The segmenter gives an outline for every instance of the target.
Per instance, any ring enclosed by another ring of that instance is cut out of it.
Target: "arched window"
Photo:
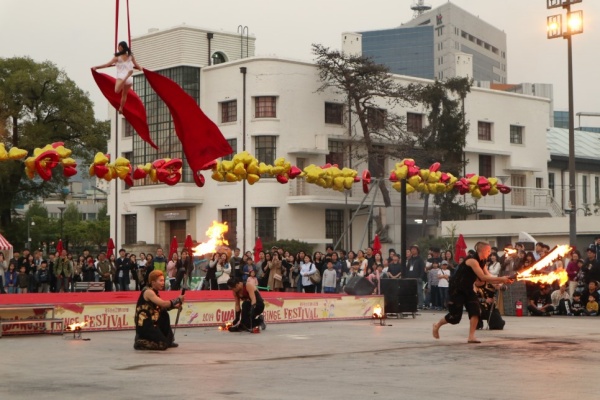
[[[216,52],[212,55],[212,59],[213,65],[215,65],[227,62],[227,59],[225,55],[221,52]]]

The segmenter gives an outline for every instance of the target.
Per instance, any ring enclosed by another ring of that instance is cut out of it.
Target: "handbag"
[[[321,282],[321,276],[319,270],[315,268],[316,269],[315,273],[309,276],[309,280],[314,284]]]
[[[274,280],[281,281],[282,281],[282,275],[278,274],[274,274]]]

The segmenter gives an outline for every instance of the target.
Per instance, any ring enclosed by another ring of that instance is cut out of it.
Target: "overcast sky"
[[[333,48],[340,48],[341,32],[393,28],[412,18],[411,0],[301,0],[230,0],[210,1],[188,0],[130,0],[132,33],[134,37],[145,33],[151,28],[163,29],[183,24],[219,31],[236,32],[239,25],[248,26],[250,34],[256,37],[256,54],[311,61],[310,43],[320,43]],[[82,88],[90,93],[98,118],[106,118],[106,104],[89,71],[89,67],[108,61],[113,51],[115,0],[0,0],[0,57],[28,56],[37,61],[51,60]],[[508,82],[553,83],[556,109],[567,109],[567,42],[562,39],[546,40],[546,17],[561,10],[546,10],[546,0],[453,0],[452,2],[506,32],[508,40]],[[575,111],[600,112],[598,80],[600,25],[600,0],[585,0],[572,8],[584,10],[584,33],[573,38]],[[121,0],[120,39],[126,39],[125,0]],[[447,0],[426,0],[434,7],[442,5]],[[587,125],[600,125],[600,118],[586,120]]]

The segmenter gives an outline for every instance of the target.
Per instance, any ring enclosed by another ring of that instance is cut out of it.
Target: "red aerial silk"
[[[139,96],[132,90],[130,90],[123,110],[123,115],[142,139],[151,146],[158,150],[158,146],[152,141],[147,123],[146,110]],[[115,78],[106,74],[92,70],[92,74],[98,86],[105,97],[115,109],[120,109],[121,93],[116,93],[114,89],[116,82]]]
[[[178,85],[173,81],[157,73],[144,69],[144,73],[148,82],[152,88],[168,107],[173,119],[176,133],[183,146],[183,150],[187,160],[194,174],[198,173],[206,164],[220,157],[231,154],[233,150],[218,128],[202,111],[194,99],[190,96]]]

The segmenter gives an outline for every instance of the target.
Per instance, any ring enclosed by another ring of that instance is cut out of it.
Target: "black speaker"
[[[399,313],[399,279],[380,279],[380,285],[381,293],[384,295],[385,313],[390,313],[395,314]]]
[[[344,292],[347,294],[360,296],[369,295],[373,294],[375,287],[370,281],[363,277],[358,276],[354,276],[349,279],[344,288]]]
[[[406,278],[408,279],[400,279],[399,282],[399,289],[400,291],[399,295],[402,296],[417,296],[417,288],[418,286],[417,279],[410,279]]]

